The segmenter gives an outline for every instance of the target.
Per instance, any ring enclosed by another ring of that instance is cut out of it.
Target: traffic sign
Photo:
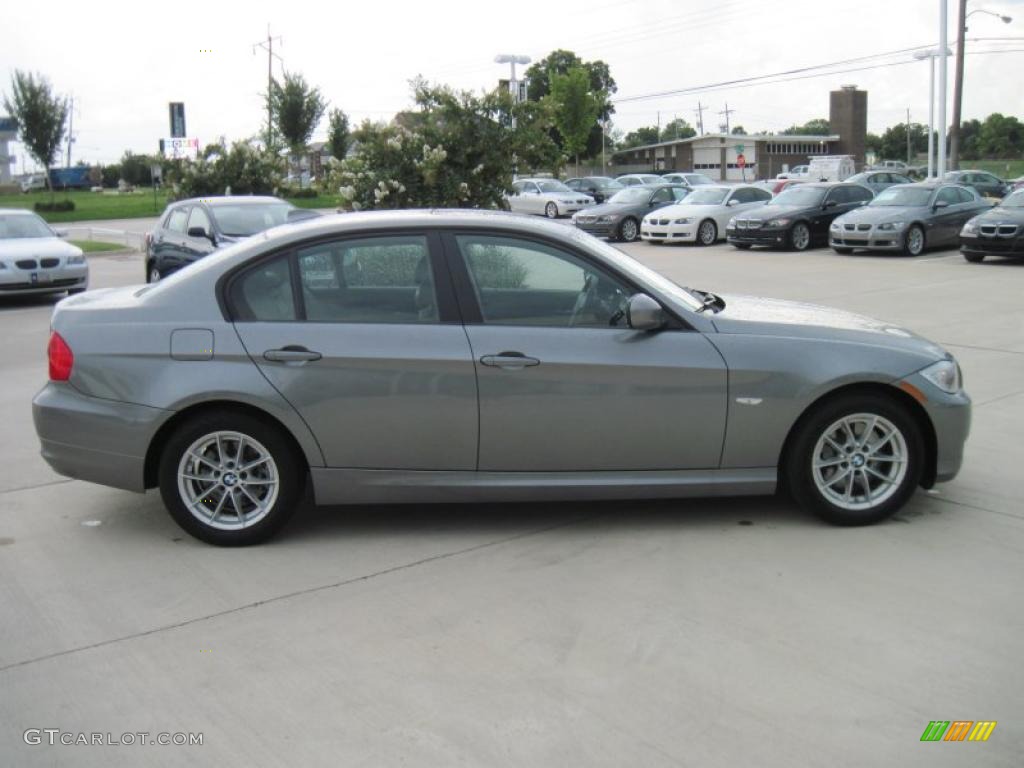
[[[737,157],[737,163],[740,169],[745,168],[746,162],[744,154],[739,153]]]

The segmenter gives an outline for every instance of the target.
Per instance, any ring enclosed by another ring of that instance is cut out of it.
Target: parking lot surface
[[[0,765],[126,765],[705,766],[1018,766],[1024,737],[1021,586],[1024,582],[1024,511],[1018,486],[1024,429],[1024,263],[989,261],[973,266],[951,251],[910,258],[760,251],[634,244],[623,249],[686,286],[828,304],[902,324],[946,346],[960,361],[976,409],[963,472],[954,482],[921,492],[892,521],[865,529],[830,528],[781,498],[570,504],[304,508],[272,544],[246,549],[218,549],[190,539],[168,517],[155,490],[139,495],[60,478],[40,460],[29,405],[45,378],[50,299],[12,299],[0,305],[2,469],[0,486]],[[28,745],[22,732],[35,728],[74,733],[202,732],[203,745]],[[921,743],[930,720],[998,720],[987,743]],[[138,253],[91,259],[93,288],[140,282],[144,271]]]

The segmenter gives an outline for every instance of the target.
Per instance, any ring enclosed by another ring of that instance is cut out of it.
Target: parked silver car
[[[80,248],[61,239],[62,233],[54,229],[34,212],[21,209],[0,209],[0,295],[49,294],[67,292],[74,294],[85,291],[88,285],[89,271],[86,258]]]
[[[50,380],[34,399],[33,413],[45,460],[63,475],[136,491],[158,486],[172,517],[192,535],[220,545],[248,544],[268,538],[293,513],[308,479],[318,504],[682,497],[773,493],[781,482],[807,508],[838,524],[875,522],[902,506],[918,487],[950,479],[959,471],[971,410],[956,361],[944,349],[901,328],[850,313],[808,305],[683,288],[577,228],[510,214],[474,211],[409,211],[339,215],[283,226],[226,248],[154,285],[94,290],[56,305],[49,348]]]
[[[520,179],[513,183],[511,191],[505,196],[510,210],[514,212],[543,215],[552,219],[575,212],[595,204],[594,198],[583,192],[573,190],[558,180],[538,178],[540,179]]]

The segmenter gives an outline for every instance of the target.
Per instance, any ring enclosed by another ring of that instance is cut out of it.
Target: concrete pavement
[[[754,293],[830,304],[899,322],[945,345],[958,356],[977,409],[963,473],[955,482],[918,494],[896,519],[875,527],[847,530],[824,526],[781,499],[571,504],[304,509],[273,544],[227,551],[197,543],[172,524],[154,491],[142,496],[58,478],[39,459],[28,403],[46,376],[45,348],[50,300],[26,299],[0,307],[4,377],[0,398],[4,468],[0,484],[0,765],[206,765],[789,766],[796,765],[1017,766],[1024,734],[1020,701],[1024,519],[1016,484],[1024,425],[1024,263],[967,264],[951,251],[919,258],[842,257],[825,250],[801,254],[635,244],[625,250],[681,283],[722,293]],[[58,728],[67,732],[203,732],[203,746],[28,746],[21,736],[26,728]],[[988,719],[1000,722],[987,744],[920,743],[929,720]],[[91,259],[94,286],[140,282],[143,270],[137,254]]]

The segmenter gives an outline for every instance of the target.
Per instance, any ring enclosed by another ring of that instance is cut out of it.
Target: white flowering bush
[[[284,166],[283,159],[272,153],[268,153],[245,142],[236,142],[229,148],[223,143],[208,145],[196,161],[179,161],[171,171],[169,180],[178,198],[224,194],[229,187],[232,194],[275,194],[282,185]]]

